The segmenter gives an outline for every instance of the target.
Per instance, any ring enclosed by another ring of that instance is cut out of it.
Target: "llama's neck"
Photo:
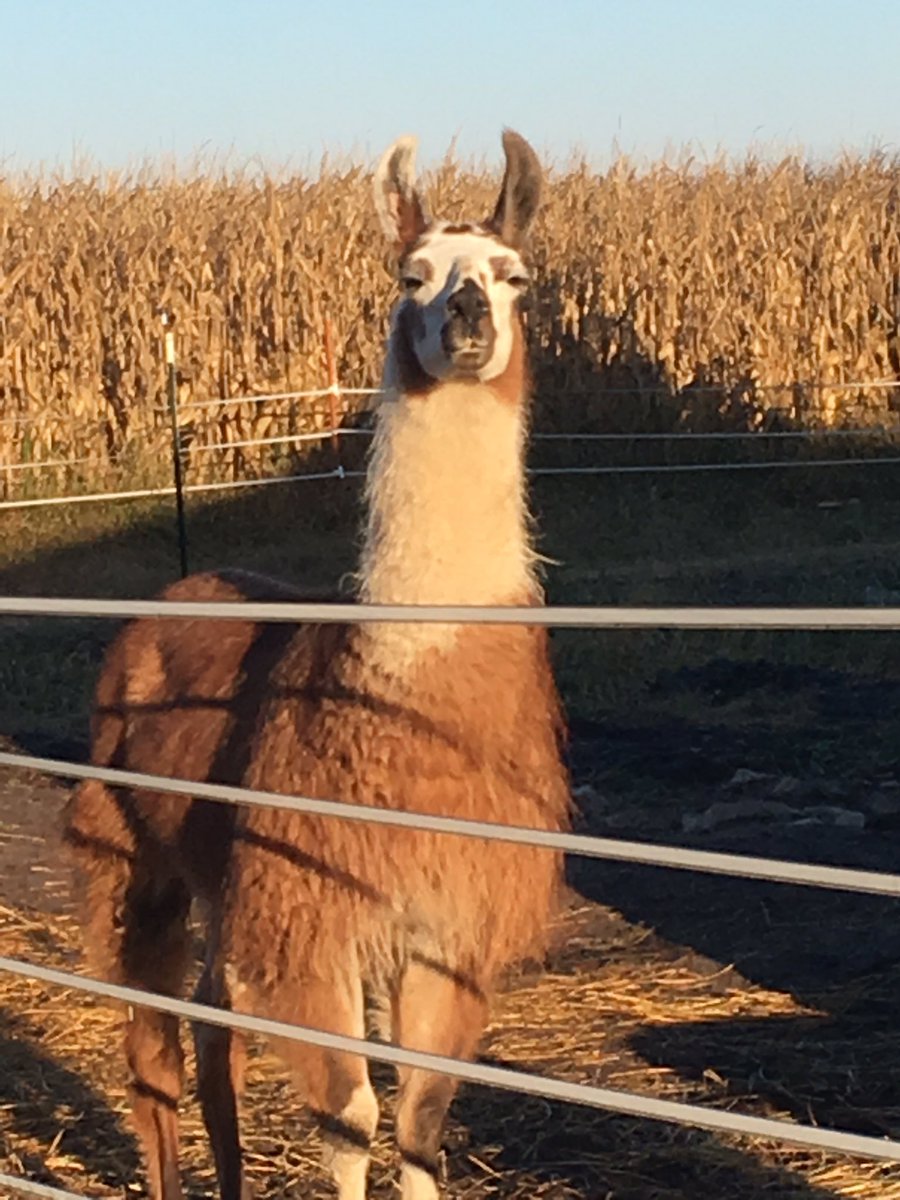
[[[481,605],[527,602],[535,592],[534,556],[530,543],[524,481],[524,418],[522,405],[501,397],[489,385],[443,383],[420,397],[388,392],[380,411],[369,467],[367,494],[369,509],[360,583],[361,599],[372,603]]]

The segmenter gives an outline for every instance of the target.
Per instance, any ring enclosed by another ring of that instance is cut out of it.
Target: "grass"
[[[536,480],[533,493],[550,600],[554,602],[612,604],[861,604],[900,594],[900,502],[896,467],[874,466],[689,476],[553,477]],[[667,718],[713,710],[716,720],[742,719],[739,698],[723,704],[693,688],[657,686],[670,673],[716,659],[766,660],[889,676],[900,670],[900,647],[894,634],[712,631],[559,631],[553,644],[562,690],[573,717],[590,719],[626,713]],[[0,588],[11,594],[150,596],[178,573],[172,502],[126,502],[5,514],[0,563]],[[237,563],[314,588],[335,587],[356,562],[358,513],[356,484],[330,481],[241,493],[212,501],[190,500],[188,518],[192,570]],[[27,729],[66,739],[82,735],[90,683],[109,624],[53,620],[0,622],[0,727],[12,734]],[[785,717],[777,693],[763,718]]]

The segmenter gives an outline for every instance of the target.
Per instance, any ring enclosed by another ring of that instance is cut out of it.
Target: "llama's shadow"
[[[621,313],[605,314],[583,303],[578,311],[560,301],[567,291],[566,284],[549,265],[540,275],[528,316],[537,345],[534,352],[535,431],[560,432],[667,434],[675,432],[745,431],[793,423],[803,415],[794,396],[791,406],[768,405],[764,408],[750,379],[739,379],[727,385],[718,381],[729,374],[724,362],[698,369],[687,383],[678,387],[661,363],[648,353],[633,322],[633,310],[640,294],[636,291]],[[554,347],[553,354],[541,353],[540,343]]]
[[[631,1039],[632,1048],[653,1066],[667,1065],[691,1082],[713,1069],[728,1093],[760,1095],[801,1120],[868,1133],[900,1135],[900,1118],[893,1084],[900,1062],[892,1032],[900,1019],[900,914],[897,900],[629,865],[573,862],[570,874],[581,894],[620,913],[628,923],[650,930],[656,943],[701,975],[709,975],[711,990],[759,988],[788,995],[810,1010],[810,1016],[725,1020],[647,1027]],[[694,840],[701,847],[886,870],[892,857],[880,838],[854,853],[853,837],[829,835],[816,847],[814,831],[789,837],[762,830],[755,838]]]
[[[736,1149],[726,1148],[714,1134],[521,1096],[469,1087],[462,1093],[453,1112],[464,1129],[451,1131],[456,1135],[451,1162],[451,1175],[465,1184],[490,1181],[491,1195],[521,1197],[524,1177],[538,1195],[645,1200],[660,1195],[722,1200],[762,1195],[794,1200],[826,1200],[834,1195],[785,1168],[763,1164]],[[487,1059],[497,1065],[527,1068],[522,1062],[508,1063]]]
[[[84,1073],[64,1066],[40,1046],[41,1032],[25,1018],[5,1006],[0,1009],[0,1106],[4,1113],[4,1134],[0,1139],[0,1155],[16,1155],[29,1182],[57,1188],[71,1187],[73,1169],[99,1179],[105,1186],[118,1187],[142,1176],[142,1169],[134,1140],[127,1128],[125,1118],[111,1109],[105,1097],[88,1082]],[[46,1149],[23,1149],[27,1145],[49,1148],[67,1163],[68,1180],[61,1177]],[[202,1189],[203,1183],[187,1173],[187,1185]]]

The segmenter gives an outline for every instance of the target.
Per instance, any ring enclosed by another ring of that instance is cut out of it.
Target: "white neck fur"
[[[360,580],[360,599],[373,603],[482,605],[526,602],[535,592],[534,557],[529,538],[523,461],[525,428],[522,406],[502,399],[484,384],[447,382],[419,397],[388,390],[381,407],[370,459],[367,485],[368,517]],[[450,626],[395,627],[408,651],[446,646],[454,631]],[[391,630],[382,625],[375,630],[379,643]],[[400,651],[397,637],[392,638],[393,649]]]

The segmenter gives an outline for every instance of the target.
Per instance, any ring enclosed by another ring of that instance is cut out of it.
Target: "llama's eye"
[[[423,280],[417,277],[411,276],[406,276],[401,278],[401,285],[406,292],[413,293],[423,286]]]
[[[523,274],[515,274],[508,277],[507,282],[519,291],[523,291],[527,289],[530,283],[528,276]]]

